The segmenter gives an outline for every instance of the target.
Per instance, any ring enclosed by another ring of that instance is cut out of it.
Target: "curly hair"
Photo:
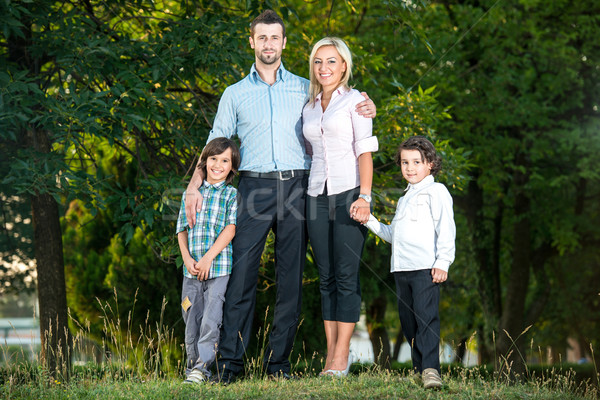
[[[435,147],[428,139],[423,136],[417,135],[409,138],[402,142],[397,151],[395,157],[395,161],[398,166],[401,166],[401,154],[402,150],[417,150],[421,153],[422,160],[433,164],[430,172],[432,176],[436,176],[441,169],[442,164],[442,160],[436,151]]]

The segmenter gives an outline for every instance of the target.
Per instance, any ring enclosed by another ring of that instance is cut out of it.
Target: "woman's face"
[[[346,70],[346,63],[345,63],[335,47],[331,45],[319,47],[315,55],[312,66],[314,75],[319,83],[322,85],[324,92],[335,90],[339,85]]]

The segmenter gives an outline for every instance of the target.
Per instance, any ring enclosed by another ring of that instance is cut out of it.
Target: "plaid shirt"
[[[176,234],[186,229],[188,233],[188,245],[190,254],[197,262],[210,249],[221,232],[227,225],[236,224],[237,208],[237,190],[223,181],[212,185],[205,181],[199,190],[203,197],[202,208],[196,215],[196,223],[192,229],[189,228],[185,212],[185,191],[182,197],[182,202],[177,224]],[[213,261],[209,273],[209,279],[229,275],[232,268],[232,246],[231,241]],[[183,272],[185,277],[194,278],[188,271],[184,264]]]

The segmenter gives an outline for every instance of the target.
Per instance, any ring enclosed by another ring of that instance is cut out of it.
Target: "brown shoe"
[[[436,369],[432,368],[427,368],[422,372],[423,384],[425,389],[440,388],[442,385],[442,381],[439,373]]]

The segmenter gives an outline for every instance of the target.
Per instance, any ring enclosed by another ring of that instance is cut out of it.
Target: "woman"
[[[313,158],[309,180],[307,209],[309,237],[319,271],[323,318],[327,342],[327,357],[322,375],[346,376],[352,362],[349,347],[352,334],[360,315],[361,301],[359,278],[360,260],[367,231],[361,224],[369,220],[373,166],[371,152],[378,150],[377,138],[372,135],[372,120],[358,115],[355,110],[355,105],[365,99],[357,90],[349,88],[348,82],[351,76],[352,62],[350,50],[340,38],[326,37],[315,44],[310,55],[310,99],[303,111],[303,133]]]

